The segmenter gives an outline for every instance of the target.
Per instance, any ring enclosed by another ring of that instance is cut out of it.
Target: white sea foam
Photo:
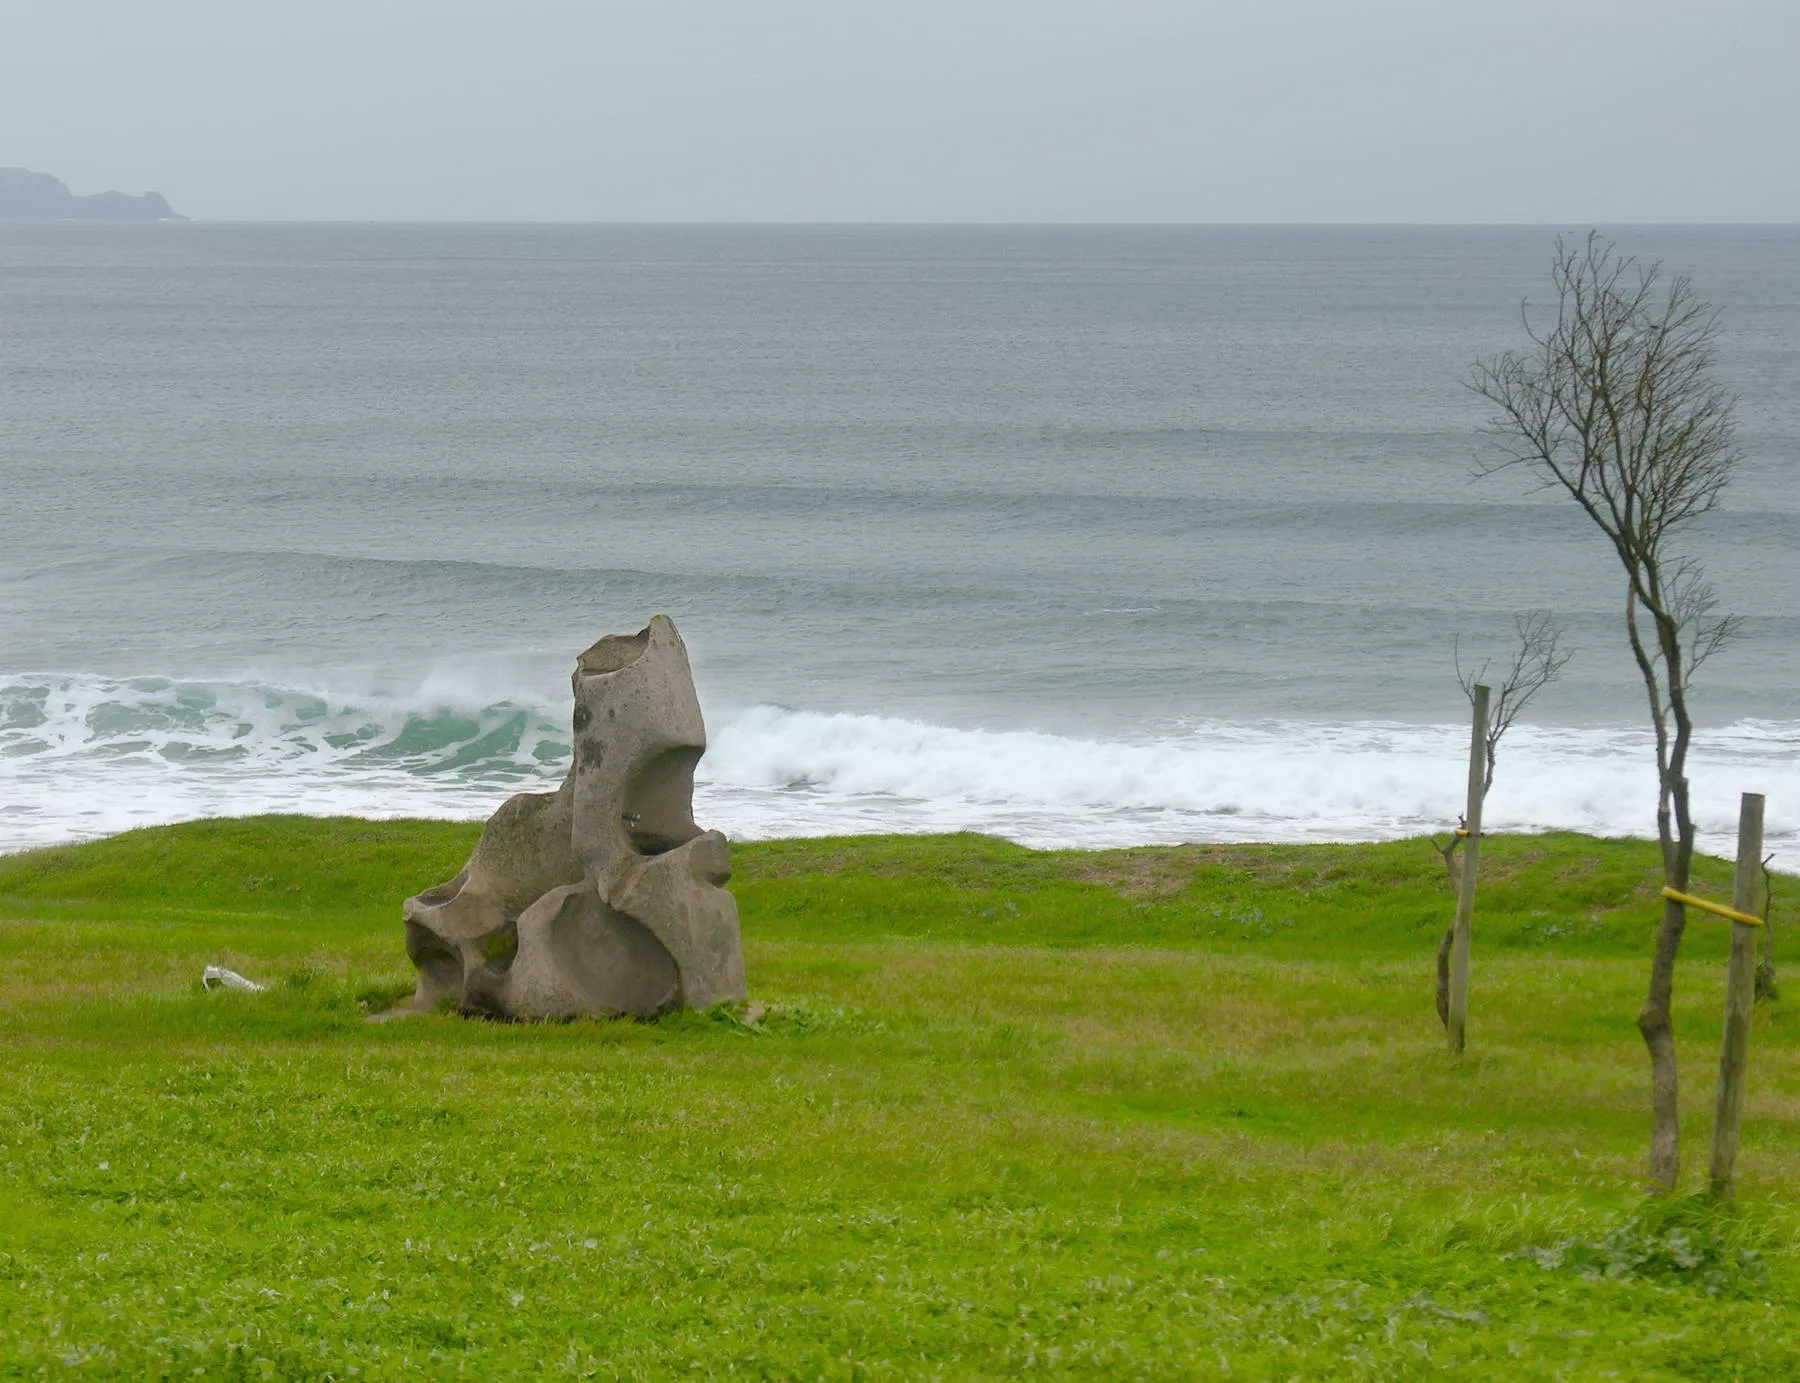
[[[713,744],[702,764],[697,807],[703,821],[743,838],[862,832],[984,830],[1035,845],[1109,845],[1186,840],[1353,840],[1441,830],[1460,810],[1467,728],[1370,722],[1184,722],[1123,739],[1081,739],[1032,731],[957,728],[898,718],[760,707],[712,711]],[[380,698],[250,683],[0,676],[0,849],[15,849],[195,817],[263,812],[483,818],[510,792],[553,786],[568,762],[562,707],[441,680],[406,698]],[[1645,834],[1653,829],[1654,780],[1646,734],[1630,729],[1520,727],[1506,740],[1487,815],[1493,830],[1569,828],[1605,834]],[[1742,722],[1700,736],[1691,768],[1703,849],[1730,852],[1739,791],[1767,793],[1769,846],[1787,868],[1800,862],[1800,722]]]
[[[712,794],[744,835],[777,835],[849,830],[980,829],[1034,844],[1108,845],[1177,840],[1371,839],[1436,831],[1458,819],[1466,770],[1467,728],[1376,723],[1194,722],[1135,740],[1080,740],[1033,732],[965,730],[872,716],[822,715],[759,706],[724,723],[706,760]],[[1519,725],[1506,740],[1485,816],[1496,830],[1576,829],[1605,835],[1653,832],[1654,774],[1647,735],[1627,729],[1552,729]],[[1738,792],[1757,789],[1769,795],[1768,835],[1785,864],[1800,863],[1800,725],[1746,722],[1700,738],[1692,770],[1697,818],[1708,848],[1727,851],[1734,840]]]

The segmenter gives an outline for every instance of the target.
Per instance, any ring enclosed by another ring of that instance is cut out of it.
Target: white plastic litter
[[[205,989],[228,988],[251,992],[263,992],[267,987],[227,968],[215,965],[208,965],[203,969],[202,982]]]

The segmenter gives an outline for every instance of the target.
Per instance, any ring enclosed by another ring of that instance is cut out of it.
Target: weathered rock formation
[[[393,1012],[425,1011],[452,1000],[461,1011],[514,1018],[639,1015],[742,999],[745,988],[735,901],[723,887],[730,875],[728,845],[721,832],[700,830],[692,820],[693,773],[705,747],[704,727],[684,646],[673,622],[660,614],[639,634],[604,637],[579,656],[573,678],[573,764],[556,793],[515,795],[493,815],[467,864],[453,880],[405,900],[406,948],[420,975],[416,994]]]

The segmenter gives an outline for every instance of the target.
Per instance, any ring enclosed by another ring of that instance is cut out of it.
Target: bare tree
[[[1493,783],[1499,744],[1525,707],[1547,685],[1558,677],[1573,654],[1560,646],[1562,631],[1548,611],[1535,611],[1514,616],[1517,645],[1511,664],[1501,679],[1498,693],[1492,698],[1484,747],[1483,802]],[[1446,929],[1437,952],[1436,1005],[1440,1022],[1448,1028],[1451,948],[1455,929],[1454,921]],[[1466,837],[1461,828],[1443,842],[1431,841],[1446,864],[1453,891],[1461,884],[1458,851]],[[1470,671],[1461,667],[1459,639],[1452,650],[1458,677],[1466,697],[1473,704],[1476,685],[1487,684],[1491,659]],[[1466,827],[1467,822],[1459,819],[1459,827]]]
[[[1670,550],[1673,538],[1717,505],[1739,457],[1735,436],[1735,398],[1713,379],[1717,315],[1682,276],[1665,279],[1658,264],[1640,265],[1596,233],[1580,244],[1558,240],[1552,275],[1557,297],[1555,320],[1540,333],[1525,313],[1532,349],[1477,363],[1471,385],[1497,409],[1488,431],[1499,453],[1489,470],[1522,467],[1575,502],[1612,544],[1625,574],[1624,622],[1628,641],[1644,684],[1654,731],[1659,788],[1657,819],[1665,884],[1678,891],[1687,888],[1695,840],[1686,770],[1693,727],[1688,699],[1694,673],[1738,630],[1735,617],[1715,615],[1715,598],[1692,557]],[[1637,1020],[1652,1066],[1651,1178],[1672,1189],[1679,1173],[1678,1086],[1670,1012],[1674,965],[1686,923],[1683,905],[1665,900],[1646,998]]]

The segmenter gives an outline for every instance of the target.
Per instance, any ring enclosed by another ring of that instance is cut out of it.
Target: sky
[[[79,193],[158,190],[195,218],[298,220],[1360,223],[1800,222],[1800,0],[505,0],[0,0],[0,164],[54,173]]]

